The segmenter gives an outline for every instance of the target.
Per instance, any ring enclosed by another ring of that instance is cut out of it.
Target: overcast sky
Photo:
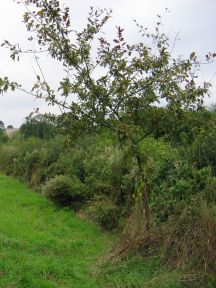
[[[108,34],[113,34],[115,30],[115,26],[120,26],[125,28],[128,39],[135,40],[136,30],[133,20],[135,19],[141,24],[148,27],[153,28],[157,19],[156,14],[164,15],[163,21],[164,25],[164,29],[172,42],[178,32],[180,40],[176,43],[174,54],[188,57],[192,51],[196,51],[197,55],[203,56],[210,51],[216,52],[215,28],[216,26],[216,0],[147,0],[78,0],[62,0],[61,2],[66,3],[71,9],[72,24],[77,28],[82,26],[88,14],[90,6],[105,8],[112,8],[113,12],[113,18],[107,29]],[[15,92],[0,96],[0,120],[4,121],[6,125],[11,124],[18,128],[23,122],[25,117],[36,108],[40,107],[40,112],[44,112],[48,111],[57,112],[55,108],[50,108],[42,101],[36,101],[32,96],[19,92]],[[22,22],[23,7],[17,4],[12,0],[0,0],[0,43],[5,39],[15,43],[19,42],[24,45],[26,36],[25,26]],[[23,83],[30,87],[34,80],[34,74],[32,66],[34,66],[33,60],[29,57],[22,58],[20,63],[15,63],[9,59],[9,53],[0,47],[0,77],[7,76],[13,80]],[[211,99],[206,99],[206,104],[216,102],[216,75],[216,63],[209,65],[205,65],[201,68],[200,77],[200,81],[211,81],[213,86]],[[49,64],[48,58],[44,58],[41,64],[48,74],[51,81],[57,81],[60,72],[56,64]],[[165,8],[169,9],[170,13],[165,14]]]

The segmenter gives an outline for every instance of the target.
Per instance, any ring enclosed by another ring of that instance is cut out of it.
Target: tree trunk
[[[140,156],[137,154],[136,153],[136,158],[139,170],[140,184],[140,189],[141,197],[137,197],[137,201],[140,201],[140,203],[138,203],[138,207],[142,210],[140,214],[143,215],[144,219],[144,228],[145,232],[149,232],[150,228],[150,218],[151,216],[149,202],[149,192],[146,179],[144,174],[143,173],[142,169]],[[136,194],[136,191],[135,192]]]
[[[146,232],[149,232],[150,228],[150,214],[149,199],[149,195],[147,186],[143,175],[141,176],[142,178],[142,182],[144,183],[144,187],[143,185],[141,192],[142,192],[142,206],[144,218],[145,227],[144,227]]]

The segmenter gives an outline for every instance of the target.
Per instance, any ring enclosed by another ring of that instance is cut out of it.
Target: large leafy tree
[[[148,176],[143,169],[143,162],[149,162],[146,156],[144,160],[140,155],[138,147],[140,142],[145,135],[142,131],[142,115],[158,103],[162,103],[173,120],[182,110],[195,109],[202,104],[204,95],[208,92],[209,84],[197,85],[195,70],[200,66],[194,51],[187,60],[181,57],[173,58],[168,37],[160,31],[161,22],[160,16],[153,32],[152,32],[135,22],[140,42],[131,44],[126,41],[124,35],[124,29],[117,27],[116,35],[114,39],[110,41],[103,32],[103,27],[111,16],[111,11],[91,8],[87,21],[87,25],[80,31],[74,31],[70,19],[70,11],[68,7],[62,7],[58,0],[29,0],[20,2],[27,8],[23,18],[27,29],[31,34],[28,39],[37,43],[38,49],[23,51],[19,45],[14,45],[7,41],[2,44],[10,50],[12,59],[19,60],[20,54],[24,52],[37,54],[43,51],[62,65],[66,75],[60,82],[57,92],[51,88],[41,71],[37,55],[36,59],[41,74],[36,76],[36,81],[30,92],[39,98],[43,98],[50,104],[58,105],[62,111],[62,118],[71,132],[82,132],[98,126],[103,126],[116,132],[120,143],[124,143],[128,150],[128,154],[136,160],[137,166],[137,188],[135,192],[135,197],[137,204],[144,213],[145,227],[148,231],[150,224],[150,213],[148,199],[150,191],[147,180]],[[25,89],[16,82],[10,82],[6,76],[0,80],[0,92],[10,89]],[[210,61],[216,54],[207,54],[205,60]]]
[[[33,137],[37,137],[43,139],[49,139],[53,137],[56,133],[56,129],[53,123],[52,123],[47,115],[38,114],[34,115],[34,113],[30,113],[30,115],[26,117],[25,121],[26,122],[21,125],[20,130],[21,134],[26,138]]]

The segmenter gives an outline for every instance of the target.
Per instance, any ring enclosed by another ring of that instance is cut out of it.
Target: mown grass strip
[[[0,287],[29,287],[99,287],[95,278],[91,275],[98,256],[102,254],[109,249],[111,242],[108,236],[98,231],[96,227],[76,217],[72,212],[57,208],[40,195],[28,189],[22,184],[15,180],[0,174],[0,263]]]

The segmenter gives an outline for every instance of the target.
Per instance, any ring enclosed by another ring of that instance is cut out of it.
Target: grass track
[[[40,195],[31,191],[22,184],[6,176],[0,175],[0,287],[28,288],[59,287],[100,287],[96,280],[92,275],[92,271],[98,256],[108,249],[111,243],[108,237],[100,232],[92,225],[78,218],[69,211],[62,209],[57,209]]]

